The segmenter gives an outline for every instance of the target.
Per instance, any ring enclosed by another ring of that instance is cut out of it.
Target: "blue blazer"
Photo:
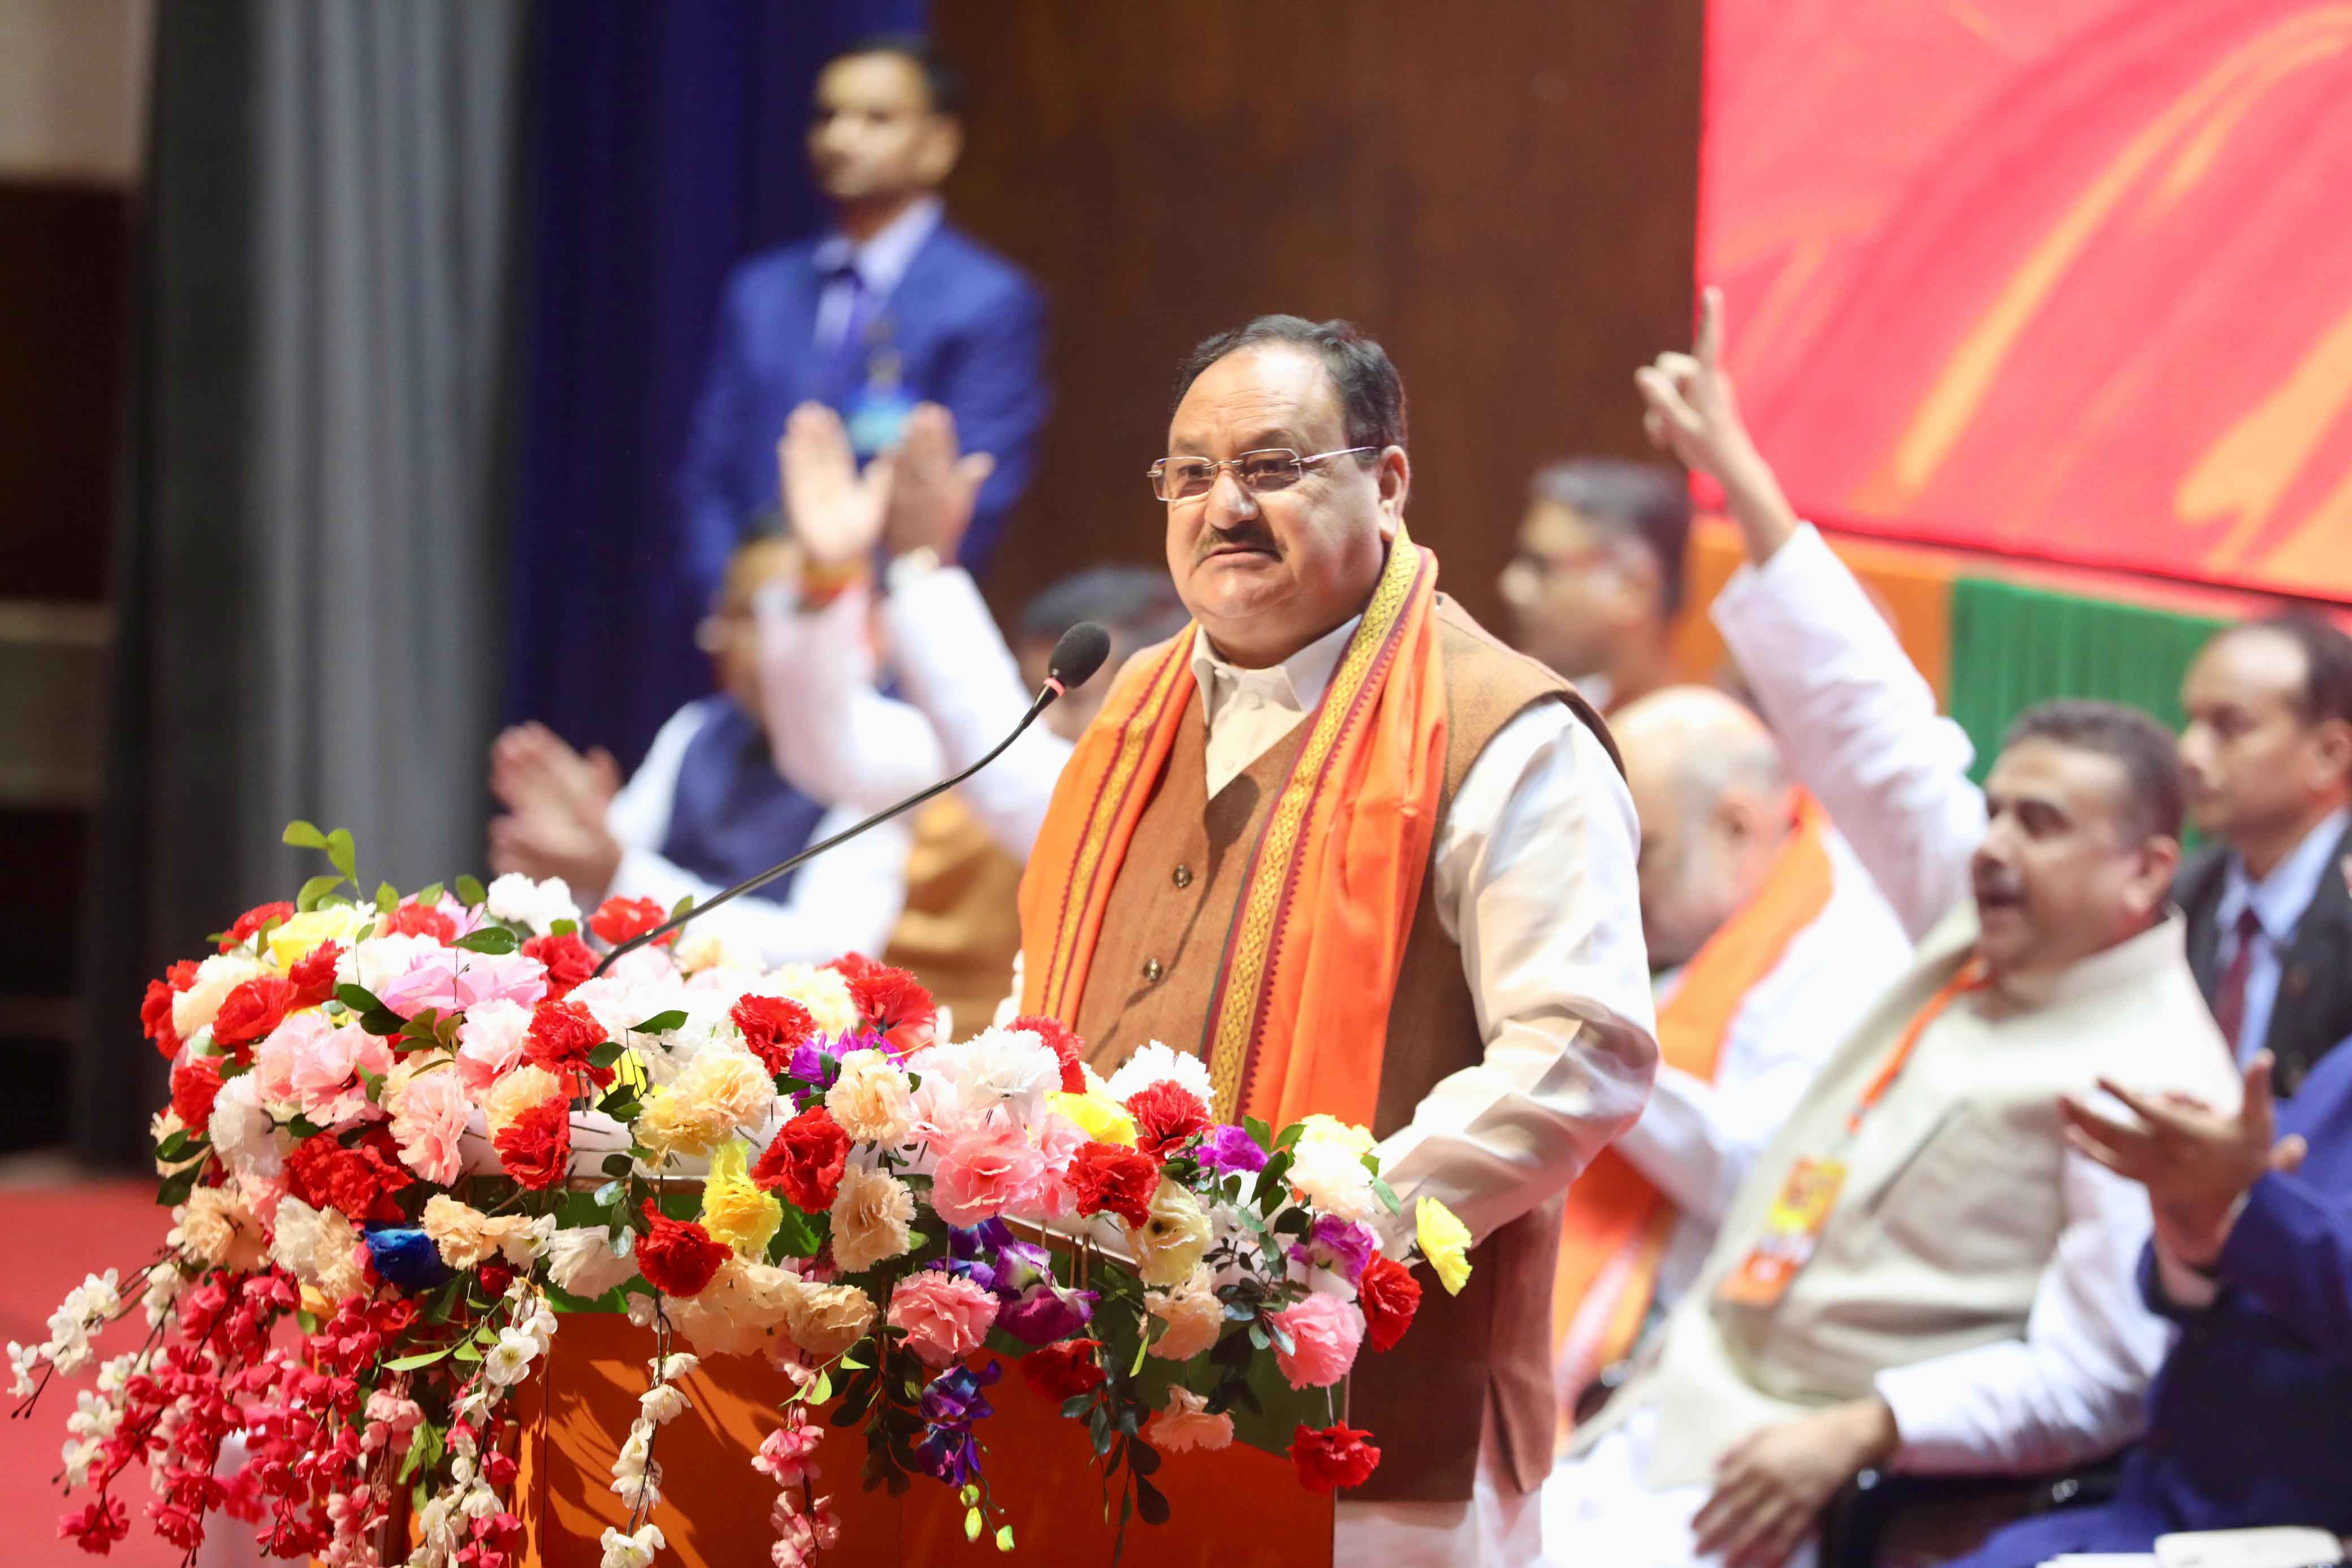
[[[822,278],[814,262],[814,239],[754,256],[735,267],[725,286],[712,356],[676,486],[682,521],[681,576],[698,608],[720,580],[727,557],[755,517],[779,506],[776,445],[790,411],[803,401],[836,402],[826,383],[831,356],[814,342]],[[942,222],[918,249],[885,307],[901,363],[902,384],[914,399],[940,402],[954,414],[964,450],[991,453],[997,460],[960,552],[965,566],[983,566],[1032,470],[1034,442],[1051,402],[1044,378],[1045,309],[1043,294],[1017,267]]]
[[[2180,1324],[2181,1335],[2151,1387],[2147,1435],[2126,1458],[2116,1492],[2106,1503],[2031,1518],[1997,1533],[1965,1562],[1972,1568],[2025,1568],[2063,1552],[2147,1552],[2157,1534],[2290,1523],[2352,1533],[2352,1042],[2321,1059],[2295,1097],[2280,1107],[2280,1133],[2303,1134],[2310,1151],[2299,1173],[2258,1181],[2217,1265],[2221,1292],[2207,1310],[2183,1311],[2163,1296],[2150,1250],[2141,1258],[2141,1291],[2153,1310]]]

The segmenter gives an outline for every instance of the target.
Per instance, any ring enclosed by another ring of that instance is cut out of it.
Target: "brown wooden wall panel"
[[[1106,558],[1160,560],[1161,519],[1142,473],[1164,443],[1171,367],[1196,340],[1266,310],[1351,318],[1388,346],[1407,382],[1414,489],[1408,519],[1445,562],[1445,586],[1489,619],[1532,468],[1558,455],[1644,452],[1631,371],[1689,332],[1700,82],[1700,0],[1438,5],[1393,0],[1318,5],[1185,0],[1129,5],[1090,0],[937,0],[934,32],[971,83],[971,144],[949,193],[958,220],[1034,270],[1054,301],[1055,408],[1034,482],[990,585],[1001,609],[1076,564]]]

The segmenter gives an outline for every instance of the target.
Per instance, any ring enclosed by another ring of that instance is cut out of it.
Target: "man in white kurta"
[[[1921,1470],[2036,1472],[2097,1456],[2133,1437],[2167,1331],[2138,1304],[2132,1271],[2148,1225],[2144,1195],[2063,1143],[2058,1095],[2092,1093],[2099,1077],[2233,1103],[2235,1074],[2196,998],[2178,917],[2165,904],[2182,806],[2178,765],[2152,720],[2102,704],[2051,704],[2022,717],[1982,791],[1965,778],[1971,752],[1844,567],[1793,514],[1746,436],[1717,358],[1713,295],[1696,355],[1670,355],[1640,374],[1654,438],[1721,481],[1751,556],[1713,613],[1803,776],[1920,943],[1919,957],[1836,1052],[1733,1202],[1723,1233],[1644,1369],[1588,1427],[1545,1491],[1549,1555],[1630,1565],[1725,1562],[1769,1565],[1806,1554],[1814,1515],[1837,1487],[1870,1464]]]

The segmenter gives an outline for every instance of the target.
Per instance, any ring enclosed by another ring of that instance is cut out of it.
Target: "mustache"
[[[2008,868],[1989,866],[1977,868],[1972,874],[1972,888],[1976,899],[2013,900],[2021,901],[2025,894],[2022,879],[2015,871]]]
[[[1229,530],[1212,528],[1203,534],[1195,549],[1194,559],[1197,563],[1221,549],[1258,549],[1279,555],[1281,551],[1273,533],[1261,520],[1252,520]]]

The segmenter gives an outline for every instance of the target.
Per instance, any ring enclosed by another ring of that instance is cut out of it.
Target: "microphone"
[[[1104,627],[1094,622],[1081,622],[1066,631],[1049,656],[1047,678],[1022,719],[999,744],[970,767],[793,855],[780,863],[618,945],[598,964],[593,976],[602,976],[619,957],[676,931],[694,918],[763,885],[808,861],[929,800],[976,774],[1003,753],[1054,702],[1092,676],[1108,657],[1111,639]]]

